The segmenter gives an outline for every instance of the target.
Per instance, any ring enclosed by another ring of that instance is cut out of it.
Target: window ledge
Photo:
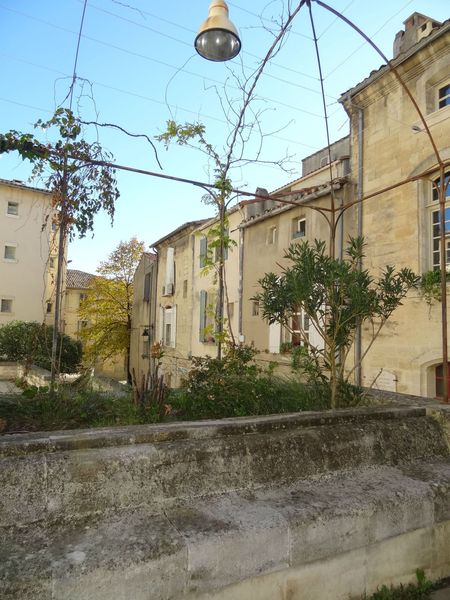
[[[8,263],[17,263],[18,261],[18,259],[13,259],[3,258],[3,262]]]
[[[450,118],[450,105],[440,109],[439,109],[434,112],[424,116],[426,122],[428,127],[432,128],[438,125],[444,121]],[[421,120],[419,120],[411,124],[412,133],[421,133],[425,131],[425,129]]]

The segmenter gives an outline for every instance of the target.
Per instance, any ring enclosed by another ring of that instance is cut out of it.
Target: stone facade
[[[290,244],[307,240],[312,243],[316,239],[326,241],[329,250],[331,242],[330,227],[325,217],[317,209],[330,207],[330,178],[334,180],[333,192],[336,205],[344,205],[352,198],[348,178],[348,138],[342,156],[331,163],[313,171],[309,171],[307,175],[275,191],[273,195],[297,203],[297,206],[275,202],[268,208],[256,204],[256,214],[250,211],[241,225],[244,253],[242,269],[243,287],[242,332],[246,343],[253,344],[259,350],[279,355],[281,343],[292,343],[291,336],[277,324],[270,326],[262,319],[258,307],[251,299],[258,290],[258,280],[270,271],[280,273],[285,263],[284,254]],[[342,227],[337,228],[334,243],[336,255],[342,255],[344,241],[350,234],[354,233],[355,223],[353,215],[354,210],[350,209],[340,221]],[[314,156],[313,164],[319,162],[319,157]],[[318,338],[311,343],[322,344]],[[278,356],[272,356],[271,360],[279,360]]]
[[[384,67],[341,96],[341,101],[349,114],[351,125],[352,170],[356,185],[358,166],[362,167],[359,193],[365,196],[425,172],[421,178],[376,196],[363,202],[359,216],[361,229],[367,243],[364,265],[376,276],[384,265],[393,264],[398,268],[407,266],[420,275],[439,267],[439,242],[436,238],[438,224],[433,227],[436,222],[438,204],[433,193],[433,182],[439,175],[437,156],[413,103],[388,67]],[[396,312],[365,359],[362,374],[362,385],[370,385],[375,377],[381,374],[383,386],[398,392],[429,396],[436,396],[436,368],[442,361],[440,302],[434,302],[430,308],[418,290],[409,294],[402,307]],[[431,28],[429,34],[409,46],[392,61],[424,116],[441,159],[448,162],[450,155],[450,102],[440,101],[439,95],[450,83],[450,22]],[[363,331],[362,351],[367,341]]]
[[[133,282],[134,292],[132,315],[132,324],[130,350],[130,363],[135,375],[136,381],[140,382],[143,376],[148,374],[150,367],[150,353],[152,344],[157,341],[155,333],[156,311],[157,271],[157,254],[144,252],[135,273]]]
[[[335,256],[341,256],[348,235],[362,235],[366,243],[364,266],[376,278],[385,266],[408,267],[420,275],[439,267],[437,207],[433,182],[438,176],[437,156],[414,105],[390,68],[386,65],[342,95],[340,99],[350,118],[350,136],[302,160],[302,177],[270,193],[258,187],[258,202],[244,202],[230,214],[230,230],[237,244],[226,261],[227,305],[232,312],[231,320],[236,341],[254,344],[261,352],[260,359],[286,363],[279,352],[284,343],[293,341],[279,326],[265,324],[252,298],[257,291],[257,281],[268,271],[282,270],[284,251],[292,241],[324,239],[330,248],[330,228],[327,218],[333,197],[337,212],[348,203],[354,203],[339,221],[334,240]],[[212,221],[201,225],[183,226],[158,243],[158,285],[156,299],[159,308],[155,324],[155,339],[164,341],[166,365],[170,372],[172,385],[177,385],[189,366],[189,357],[216,353],[215,340],[202,334],[213,317],[205,315],[203,301],[214,310],[217,287],[210,275],[205,277],[200,266],[200,255]],[[356,370],[356,383],[396,392],[434,397],[439,394],[439,366],[442,362],[441,325],[441,304],[436,300],[429,307],[420,290],[411,291],[401,307],[397,309],[366,357],[361,371]],[[393,63],[425,118],[440,158],[450,168],[450,22],[441,24],[415,12],[405,23],[406,31],[397,35]],[[363,330],[349,363],[363,353],[369,341],[368,330]],[[296,202],[296,206],[282,204],[282,199]],[[167,267],[168,257],[177,266]],[[450,216],[450,187],[447,194]],[[450,257],[449,240],[446,256]],[[359,204],[355,200],[368,197]],[[399,181],[409,181],[398,187]]]
[[[154,320],[152,324],[155,335],[154,340],[161,343],[164,354],[162,367],[167,384],[175,387],[179,385],[181,379],[189,370],[191,352],[191,342],[194,326],[194,260],[197,229],[203,225],[204,221],[193,221],[183,225],[173,232],[153,244],[158,258]]]
[[[77,270],[67,269],[66,286],[63,309],[63,332],[76,339],[80,339],[80,333],[83,328],[89,326],[90,322],[80,319],[79,311],[80,305],[87,293],[91,282],[96,276],[92,274]],[[122,380],[126,379],[125,361],[123,354],[118,354],[105,360],[99,360],[95,367],[95,374],[108,377],[118,380]]]

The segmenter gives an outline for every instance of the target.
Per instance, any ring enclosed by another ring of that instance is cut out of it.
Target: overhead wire
[[[94,81],[93,83],[106,89],[114,90],[119,93],[125,94],[158,104],[164,105],[165,103],[141,94],[134,93],[120,88],[99,82]],[[157,61],[151,57],[132,52],[120,47],[89,36],[83,36],[90,40],[103,45],[111,47],[120,51],[135,55],[147,60],[154,60],[167,67],[172,68],[176,68],[175,66],[161,61]],[[49,26],[57,28],[70,33],[75,34],[77,33],[68,29],[38,18],[4,6],[0,5],[0,7],[15,12],[24,16],[44,23]],[[225,121],[211,115],[206,115],[177,105],[177,106],[172,105],[175,109],[191,114],[193,114],[213,120],[218,122],[225,123]],[[176,26],[183,30],[191,32],[190,29],[148,12],[144,11],[139,11],[159,20]],[[93,5],[93,7],[104,12],[137,26],[143,26],[141,24],[106,10]],[[274,136],[274,138],[313,149],[317,148],[316,147],[283,137],[278,136]],[[374,36],[380,31],[400,12],[410,4],[413,2],[409,0],[406,4],[383,24],[373,35]],[[323,115],[318,115],[314,113],[309,113],[303,110],[285,103],[281,103],[279,104],[287,108],[315,116],[323,118]],[[144,27],[155,32],[185,45],[189,46],[190,45],[183,41],[158,31],[152,28],[146,26]],[[250,14],[259,18],[259,15],[241,7],[235,3],[229,2],[233,6]],[[335,67],[336,68],[323,78],[324,79],[336,70],[350,58],[355,53],[353,52],[347,59]],[[333,26],[336,20],[335,20],[319,35],[322,36]],[[14,103],[26,107],[28,105],[3,98],[3,101]],[[354,0],[353,0],[345,7],[345,11],[353,4]],[[205,79],[204,77],[197,74],[187,72],[190,74]],[[287,68],[285,69],[302,74],[302,73],[293,69]],[[215,81],[217,80],[209,79],[214,83],[222,83]],[[47,68],[41,65],[33,65],[42,68]],[[389,117],[393,120],[401,121],[392,117]],[[281,78],[278,79],[281,81],[286,81]],[[85,0],[78,0],[79,2],[83,2]],[[309,36],[302,36],[310,39]],[[21,60],[16,58],[15,58],[15,60]],[[29,62],[28,64],[34,64]],[[251,55],[256,57],[256,55]],[[332,115],[337,113],[332,113]],[[25,62],[29,61],[21,61]]]
[[[142,9],[138,9],[129,3],[125,4],[114,0],[110,0],[113,2],[127,8],[138,11],[140,13],[145,17],[145,15],[162,22],[185,31],[192,35],[196,35],[196,31],[190,28],[184,26],[171,20],[160,17],[160,16]],[[300,75],[317,81],[317,77],[308,73],[287,66],[272,60],[271,65],[286,71]],[[247,50],[243,49],[241,53],[261,61],[262,57],[249,52]],[[176,41],[183,43],[189,46],[193,45],[191,44],[175,38]],[[162,35],[167,35],[157,30],[153,31]],[[84,0],[76,0],[81,3]],[[94,6],[91,2],[89,6]],[[116,13],[110,13],[116,15]]]
[[[109,47],[126,54],[146,60],[170,69],[179,70],[179,67],[174,65],[137,52],[132,51],[117,45],[83,34],[83,38],[106,47]],[[31,19],[51,27],[77,36],[76,32],[68,28],[52,23],[48,21],[0,4],[0,7]],[[258,99],[273,103],[285,108],[311,116],[322,119],[323,115],[294,106],[284,102],[262,96]],[[213,84],[222,86],[223,82],[192,71],[182,70],[183,73],[200,79],[203,81],[208,81]],[[230,89],[234,89],[241,92],[236,86],[230,86]],[[304,88],[304,86],[298,86],[294,84],[297,87]],[[280,80],[284,82],[285,80]]]
[[[365,40],[343,60],[327,73],[324,78],[327,79],[350,60],[358,51],[362,48],[368,44]],[[368,37],[372,40],[378,33],[384,29],[384,27],[406,8],[415,1],[413,0],[408,0],[399,10],[390,17],[372,34]]]
[[[88,5],[93,9],[133,25],[152,32],[190,48],[192,48],[192,43],[185,42],[185,41],[138,22],[98,6],[91,3]],[[274,75],[270,73],[264,72],[263,76],[286,84],[315,94],[320,95],[320,91],[305,85]],[[262,59],[256,55],[247,52],[245,53],[259,60]],[[303,75],[305,74],[293,69],[288,69],[292,72]],[[196,33],[192,30],[187,30],[193,35]],[[335,97],[328,95],[330,99],[336,100]],[[244,64],[244,68],[251,69],[249,66]],[[310,78],[317,80],[316,76]],[[276,64],[271,61],[271,65]]]
[[[167,106],[165,102],[150,97],[96,81],[92,79],[91,83],[103,88],[136,98],[163,106]],[[198,118],[205,118],[223,124],[228,124],[225,120],[217,117],[196,111],[177,105],[169,105],[174,109],[196,116]],[[44,69],[50,72],[69,78],[71,76],[60,71],[55,70],[48,67],[13,57],[1,52],[0,56],[5,56],[32,66]],[[300,146],[314,150],[318,150],[317,146],[306,144],[297,140],[273,134],[272,138],[281,141]],[[2,101],[21,106],[47,112],[53,112],[46,109],[32,106],[13,100],[2,97],[0,97]]]

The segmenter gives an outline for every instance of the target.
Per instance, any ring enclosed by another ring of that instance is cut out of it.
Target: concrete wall
[[[26,383],[39,387],[44,387],[49,385],[50,381],[50,372],[37,366],[32,366],[25,375],[25,368],[22,364],[15,362],[0,362],[0,380],[14,380],[17,378],[25,378]]]
[[[428,416],[426,407],[393,408],[238,419],[198,423],[3,436],[0,442],[1,527],[0,544],[0,574],[3,597],[57,600],[151,600],[185,598],[243,598],[339,600],[372,591],[382,583],[411,580],[417,567],[423,567],[432,578],[450,576],[450,470],[448,441],[438,420]],[[450,420],[447,409],[433,406],[443,420]]]

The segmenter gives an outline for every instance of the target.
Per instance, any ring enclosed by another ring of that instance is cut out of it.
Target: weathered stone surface
[[[2,539],[0,577],[12,598],[22,598],[22,594],[35,600],[80,600],[98,598],[132,599],[170,598],[183,593],[185,586],[187,556],[183,541],[169,522],[163,515],[152,515],[145,511],[135,511],[79,521],[59,522],[17,531],[10,528]]]
[[[267,505],[254,503],[236,494],[232,494],[183,504],[167,512],[167,516],[185,541],[188,552],[188,573],[189,579],[188,590],[193,591],[201,591],[209,589],[217,589],[234,582],[262,573],[284,568],[289,565],[289,536],[288,525],[282,515]],[[254,551],[258,548],[264,551]]]
[[[345,567],[347,575],[340,577],[340,585],[361,593],[398,576],[407,581],[419,565],[440,577],[450,575],[449,535],[450,531],[450,464],[447,442],[439,420],[426,415],[425,408],[398,408],[275,417],[230,420],[226,422],[130,428],[98,432],[61,432],[54,435],[3,436],[0,478],[3,525],[0,530],[0,580],[4,598],[23,600],[165,600],[181,598],[224,598],[317,599],[317,579]],[[258,593],[251,597],[247,582],[252,582]],[[371,563],[377,568],[369,574]]]
[[[0,460],[0,526],[5,526],[42,520],[46,516],[47,498],[46,456],[39,454],[22,457],[8,457]]]

